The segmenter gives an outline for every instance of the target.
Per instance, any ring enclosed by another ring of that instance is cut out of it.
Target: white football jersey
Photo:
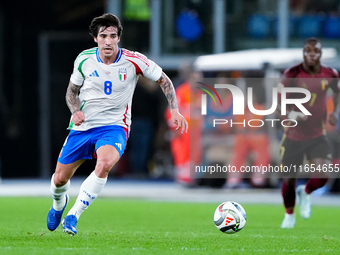
[[[74,85],[81,86],[79,97],[81,105],[81,110],[85,116],[85,121],[79,126],[74,125],[72,121],[70,121],[69,129],[81,131],[87,130],[91,128],[109,125],[118,125],[130,129],[131,121],[131,116],[132,98],[139,75],[141,75],[153,81],[157,81],[161,76],[162,70],[159,66],[142,54],[119,48],[119,53],[114,63],[107,65],[99,58],[98,46],[84,51],[79,54],[74,63],[74,68],[70,80]]]

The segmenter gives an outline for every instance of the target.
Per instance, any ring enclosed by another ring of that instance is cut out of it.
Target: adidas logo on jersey
[[[96,70],[89,75],[91,77],[99,77],[99,76]]]
[[[118,146],[117,147],[121,150],[122,150],[122,144],[120,143],[116,143],[114,144]]]

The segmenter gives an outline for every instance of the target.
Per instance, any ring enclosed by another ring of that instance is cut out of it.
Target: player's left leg
[[[57,162],[55,173],[52,175],[50,189],[53,200],[53,204],[48,213],[47,218],[47,226],[50,231],[54,231],[59,225],[61,221],[62,215],[67,205],[69,198],[67,194],[67,190],[69,189],[70,185],[70,179],[73,175],[76,170],[85,160],[79,160],[69,164],[64,164]]]
[[[63,220],[63,227],[65,232],[73,235],[77,233],[77,227],[76,229],[77,222],[80,216],[99,195],[106,183],[109,172],[118,161],[123,154],[126,146],[128,134],[127,135],[127,130],[120,126],[116,126],[106,126],[95,128],[91,130],[91,141],[93,142],[92,147],[95,151],[97,156],[97,162],[94,170],[81,185],[79,194],[74,205]]]
[[[327,176],[313,176],[307,181],[306,185],[299,185],[297,188],[298,205],[299,205],[300,216],[304,219],[306,219],[310,218],[311,214],[311,209],[310,194],[317,189],[322,187],[326,184],[328,180]],[[312,159],[310,163],[315,165],[316,167],[319,166],[322,168],[322,166],[328,166],[331,162],[330,160],[321,158],[315,158],[317,159]]]
[[[329,172],[327,171],[327,167],[331,166],[332,155],[330,146],[328,141],[325,136],[320,136],[309,141],[309,145],[306,154],[311,167],[313,165],[315,169],[319,169],[319,171],[315,171],[316,174],[309,179],[305,186],[301,186],[297,187],[298,204],[300,208],[300,216],[305,219],[308,219],[311,215],[311,209],[310,194],[315,190],[325,185],[328,179]]]
[[[105,145],[97,149],[97,161],[95,169],[87,178],[82,184],[80,188],[79,194],[74,205],[68,213],[64,219],[63,224],[64,232],[68,233],[73,235],[77,233],[76,225],[78,220],[80,216],[91,204],[97,197],[105,186],[109,172],[118,161],[120,157],[120,155],[116,148],[110,145]]]

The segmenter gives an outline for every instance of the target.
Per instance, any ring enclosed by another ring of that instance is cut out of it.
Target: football
[[[215,225],[221,232],[229,234],[233,234],[243,229],[246,223],[246,213],[242,206],[239,203],[231,201],[227,201],[220,204],[216,209],[214,215],[214,221]]]

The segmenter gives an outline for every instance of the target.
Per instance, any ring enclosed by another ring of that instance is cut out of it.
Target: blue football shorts
[[[65,141],[62,149],[59,155],[58,162],[65,164],[69,164],[82,159],[91,159],[96,156],[95,153],[98,148],[105,145],[111,145],[115,147],[121,156],[122,156],[126,147],[127,140],[128,136],[128,131],[121,126],[113,125],[109,126],[105,126],[93,128],[85,131],[79,131],[71,130],[68,136]]]

